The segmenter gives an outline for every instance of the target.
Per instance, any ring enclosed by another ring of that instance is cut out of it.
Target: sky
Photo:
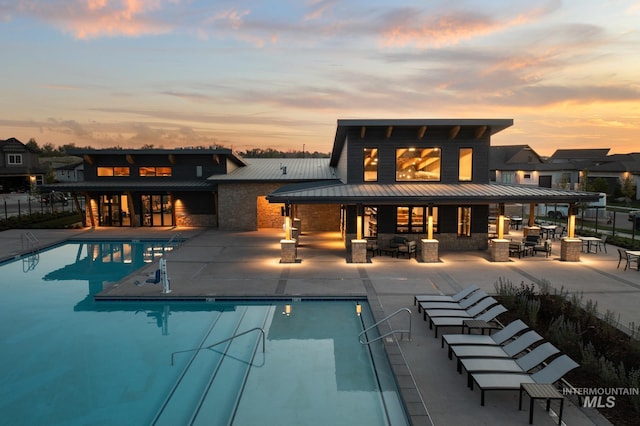
[[[587,0],[473,0],[281,0],[0,0],[0,140],[15,137],[25,143],[33,138],[40,144],[133,148],[156,147],[220,146],[241,151],[253,148],[331,152],[338,119],[447,118],[513,118],[515,125],[493,136],[492,145],[529,145],[542,156],[561,148],[610,148],[612,153],[640,152],[640,0],[619,1]]]

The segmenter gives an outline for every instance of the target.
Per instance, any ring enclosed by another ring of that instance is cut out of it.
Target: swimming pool
[[[0,411],[2,424],[55,424],[76,425],[145,424],[324,425],[329,424],[408,425],[383,349],[378,345],[361,346],[356,335],[373,320],[364,301],[361,318],[356,315],[354,300],[196,301],[95,302],[92,295],[170,249],[157,242],[73,242],[45,252],[0,265],[1,284],[0,359]],[[233,334],[242,334],[230,341],[224,341]]]

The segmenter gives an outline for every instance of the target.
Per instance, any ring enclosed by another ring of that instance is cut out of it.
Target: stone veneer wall
[[[318,232],[335,231],[339,231],[340,227],[340,205],[308,204],[306,205],[297,205],[297,216],[301,221],[302,232],[316,231]]]
[[[216,227],[217,221],[215,215],[199,214],[182,215],[176,212],[176,226],[182,226],[205,227]]]
[[[219,229],[230,231],[253,231],[258,229],[258,199],[264,197],[278,188],[283,184],[275,183],[235,183],[231,184],[218,184],[218,199]],[[281,204],[273,204],[274,208],[280,213]],[[267,210],[268,216],[272,216],[271,210]],[[280,218],[280,223],[279,227],[283,226]]]

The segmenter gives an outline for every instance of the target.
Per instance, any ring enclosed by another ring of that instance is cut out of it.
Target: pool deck
[[[449,359],[413,304],[414,294],[452,294],[473,282],[489,293],[494,293],[494,283],[500,278],[505,278],[516,284],[544,279],[550,281],[553,287],[571,292],[582,292],[584,301],[596,300],[599,313],[610,311],[620,315],[620,324],[640,323],[640,271],[617,269],[618,255],[615,246],[608,245],[608,253],[582,254],[580,262],[561,262],[559,258],[560,242],[555,241],[551,257],[547,258],[542,254],[533,257],[513,258],[508,262],[489,262],[487,252],[441,252],[439,263],[424,263],[413,260],[378,255],[366,264],[349,263],[338,233],[302,233],[297,253],[298,263],[280,263],[281,229],[234,233],[202,228],[99,228],[78,230],[30,230],[41,247],[72,239],[168,239],[178,233],[186,240],[179,248],[166,254],[168,274],[171,280],[171,293],[163,296],[161,285],[137,285],[157,268],[157,263],[151,264],[105,289],[99,296],[108,298],[253,297],[334,297],[367,296],[378,319],[405,307],[412,311],[413,333],[411,341],[394,339],[385,344],[414,425],[528,425],[528,408],[518,412],[518,392],[487,391],[485,407],[480,406],[480,390],[470,391],[466,386],[466,376],[457,374],[454,362]],[[565,401],[563,422],[568,425],[610,425],[595,409],[578,407],[573,397]],[[24,230],[11,230],[0,233],[0,260],[11,259],[21,252]],[[534,421],[536,425],[557,424],[557,417],[548,416],[541,403],[535,406]],[[390,321],[393,327],[406,328],[407,316],[399,315]],[[518,231],[511,231],[511,239],[522,238]],[[551,409],[558,410],[555,402]]]

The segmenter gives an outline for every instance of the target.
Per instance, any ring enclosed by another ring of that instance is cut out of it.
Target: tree
[[[627,202],[628,202],[635,199],[636,191],[636,189],[629,175],[627,175],[623,181],[622,184],[621,192]]]
[[[25,145],[29,150],[37,153],[41,153],[42,151],[34,138],[31,138]]]

